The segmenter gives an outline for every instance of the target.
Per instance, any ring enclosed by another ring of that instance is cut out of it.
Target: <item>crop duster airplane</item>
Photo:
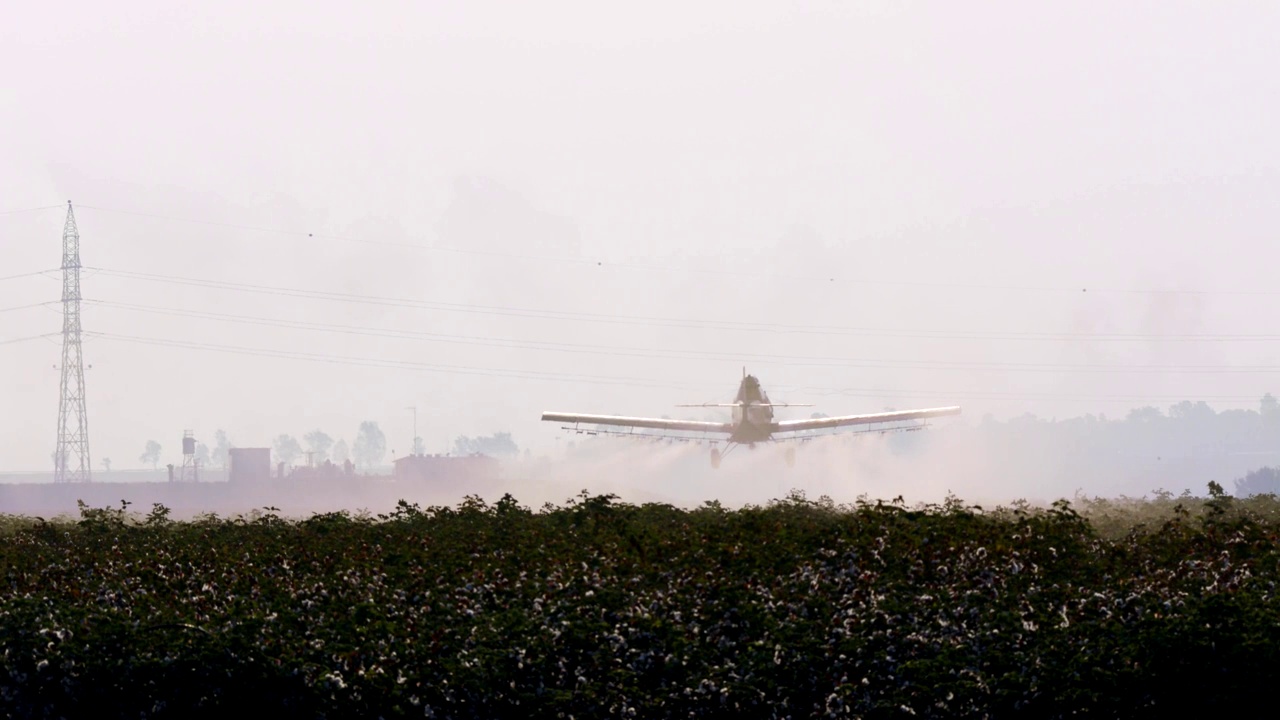
[[[676,407],[732,407],[732,420],[728,422],[695,421],[654,418],[546,412],[542,414],[542,421],[573,423],[574,427],[565,428],[590,434],[599,433],[690,441],[698,438],[647,433],[635,433],[635,428],[677,432],[699,432],[722,436],[727,445],[723,454],[717,446],[711,450],[711,464],[718,469],[722,457],[738,445],[744,444],[753,449],[757,443],[796,441],[802,442],[812,439],[812,435],[788,435],[837,428],[871,426],[902,421],[925,420],[931,418],[959,414],[962,409],[958,406],[795,420],[774,420],[775,407],[810,406],[771,403],[756,377],[746,374],[745,367],[734,403],[717,404],[681,405]],[[632,428],[631,432],[577,428],[579,424],[598,426],[618,426]],[[922,423],[903,427],[883,428],[879,432],[921,429]],[[795,448],[787,448],[786,460],[790,467],[795,463]],[[878,431],[874,429],[865,429],[860,432]]]

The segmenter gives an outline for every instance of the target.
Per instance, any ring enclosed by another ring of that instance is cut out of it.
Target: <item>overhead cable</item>
[[[781,364],[801,367],[870,368],[938,370],[981,370],[1027,372],[1130,372],[1187,373],[1280,372],[1280,366],[1190,366],[989,362],[973,361],[781,356],[757,353],[724,353],[683,350],[665,351],[641,348],[546,342],[360,327],[227,314],[167,309],[149,306],[105,301],[85,300],[90,305],[175,316],[208,319],[224,322],[380,337],[408,339],[509,349],[592,354],[609,356],[687,360],[698,359],[727,362],[746,361],[763,364]]]
[[[1190,341],[1280,341],[1280,333],[1236,334],[1063,333],[1039,332],[939,330],[898,330],[883,328],[791,325],[730,320],[717,320],[593,313],[436,301],[311,290],[158,274],[87,266],[84,268],[105,276],[223,290],[338,302],[524,318],[694,329],[718,329],[773,333],[891,337],[917,339],[1007,340],[1128,342],[1153,340],[1183,342]]]
[[[1015,284],[948,282],[859,277],[855,278],[832,275],[805,275],[744,271],[722,268],[703,268],[670,264],[659,264],[609,260],[601,257],[554,256],[375,239],[308,231],[215,221],[156,213],[81,204],[78,208],[178,222],[265,233],[308,240],[319,239],[406,248],[423,251],[551,262],[587,266],[631,269],[658,272],[680,272],[842,285],[862,285],[1028,292],[1069,293],[1155,294],[1270,295],[1280,294],[1280,290],[1221,289],[1217,290],[1091,287],[1085,282],[1073,285],[1040,286]]]

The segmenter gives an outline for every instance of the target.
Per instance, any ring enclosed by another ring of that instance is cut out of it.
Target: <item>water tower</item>
[[[198,469],[195,455],[196,453],[196,443],[192,430],[185,430],[182,443],[183,457],[183,464],[179,479],[182,482],[194,482],[198,481]]]

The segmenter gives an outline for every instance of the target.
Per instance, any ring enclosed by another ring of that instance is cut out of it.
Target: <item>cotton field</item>
[[[0,704],[8,717],[200,717],[254,710],[308,717],[683,717],[1057,717],[1085,711],[1131,717],[1205,708],[1240,708],[1261,701],[1278,669],[1280,554],[1272,498],[1192,500],[984,510],[952,500],[938,507],[867,501],[844,507],[795,495],[767,506],[728,510],[712,502],[692,511],[583,494],[561,505],[529,510],[507,496],[492,506],[474,497],[454,508],[401,505],[389,516],[329,514],[293,521],[266,510],[243,517],[170,522],[161,506],[146,514],[86,507],[73,521],[7,518],[0,548]]]

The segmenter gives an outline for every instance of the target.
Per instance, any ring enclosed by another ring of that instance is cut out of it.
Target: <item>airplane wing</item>
[[[857,415],[785,421],[775,422],[774,432],[781,433],[824,429],[922,419],[960,414],[961,408],[957,406],[947,407]]]
[[[675,431],[704,432],[715,432],[728,433],[732,431],[732,425],[728,423],[676,420],[653,418],[544,412],[541,419],[546,421],[596,425],[618,426]]]

